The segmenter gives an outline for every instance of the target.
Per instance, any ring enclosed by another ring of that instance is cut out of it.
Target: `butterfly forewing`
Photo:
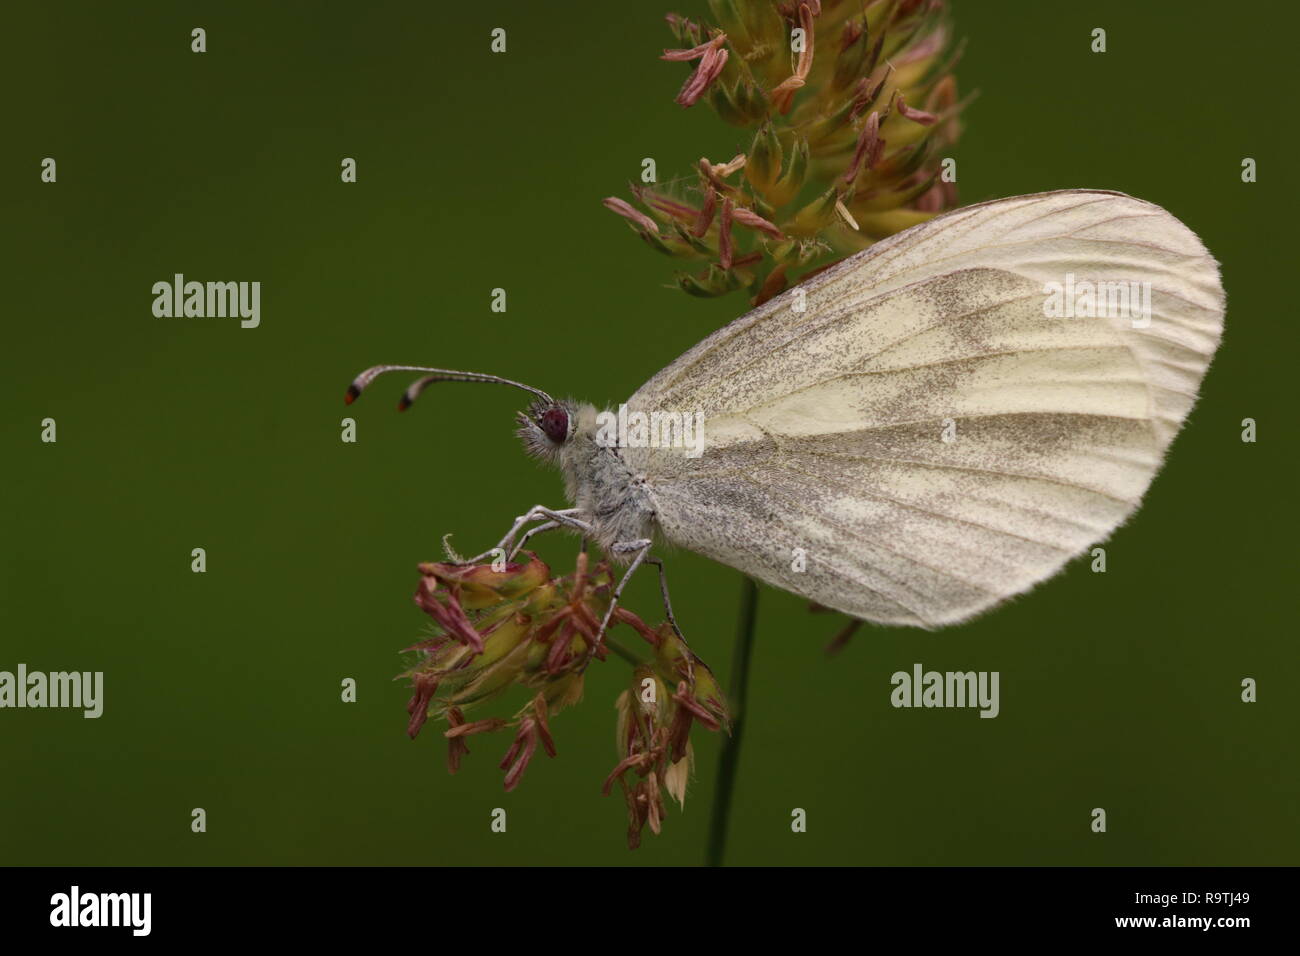
[[[1028,588],[1113,531],[1135,510],[1191,404],[1221,334],[1223,299],[1216,264],[1193,233],[1162,208],[1116,193],[1076,190],[1013,198],[966,207],[881,242],[719,330],[659,373],[628,401],[629,410],[703,412],[705,454],[692,459],[671,448],[626,448],[627,463],[646,476],[661,531],[668,540],[838,610],[877,622],[931,627],[960,621]],[[1090,316],[1082,291],[1090,284],[1105,291]],[[1135,297],[1117,310],[1116,289]]]

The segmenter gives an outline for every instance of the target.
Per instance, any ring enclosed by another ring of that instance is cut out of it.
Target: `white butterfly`
[[[491,381],[523,387],[538,398],[520,421],[526,448],[564,471],[571,509],[536,508],[521,516],[498,547],[513,552],[536,531],[570,525],[631,565],[618,590],[661,538],[833,609],[873,622],[931,628],[962,621],[1031,587],[1110,534],[1135,511],[1188,411],[1221,336],[1224,301],[1216,263],[1193,232],[1162,208],[1115,192],[1069,189],[966,206],[875,244],[723,327],[656,375],[626,402],[627,413],[702,413],[705,442],[699,458],[674,447],[613,447],[601,438],[597,411],[494,376],[406,366],[378,366],[354,380],[349,400],[384,370],[428,371],[406,392],[403,408],[434,380]],[[542,521],[515,543],[525,524]]]

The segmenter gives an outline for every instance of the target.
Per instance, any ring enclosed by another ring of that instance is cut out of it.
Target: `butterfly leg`
[[[665,567],[662,558],[648,557],[643,562],[656,567],[658,574],[662,599],[668,620],[677,636],[685,642],[684,636],[675,618],[668,589]]]
[[[495,556],[499,552],[505,554],[513,554],[512,547],[515,538],[525,524],[544,518],[558,526],[574,527],[585,535],[591,535],[593,530],[590,524],[576,517],[580,513],[580,509],[575,508],[556,510],[540,505],[536,505],[523,515],[517,517],[509,532],[503,537],[496,547],[474,557],[456,562],[463,564],[477,564]]]
[[[561,527],[560,522],[552,520],[539,525],[536,525],[525,532],[511,550],[507,559],[513,561],[516,556],[524,547],[530,538],[537,534],[543,533]]]
[[[622,554],[632,553],[633,556],[626,571],[612,593],[610,603],[601,623],[593,644],[589,650],[585,666],[597,652],[604,640],[604,636],[623,591],[628,582],[637,569],[645,562],[653,542],[647,538],[613,544],[609,550]]]
[[[668,621],[686,652],[685,657],[688,678],[694,681],[693,664],[695,656],[675,618],[668,589],[665,566],[663,560],[657,557],[646,557],[644,563],[655,566],[658,572],[661,594]]]

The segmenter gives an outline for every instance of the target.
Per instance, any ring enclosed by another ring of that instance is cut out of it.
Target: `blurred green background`
[[[520,397],[503,389],[442,386],[404,416],[393,410],[404,379],[384,380],[354,408],[360,441],[341,443],[342,390],[361,367],[396,361],[491,371],[596,402],[614,402],[745,306],[740,295],[704,303],[668,287],[674,263],[647,250],[599,201],[624,189],[650,155],[664,180],[703,155],[727,159],[747,143],[706,109],[673,105],[684,68],[659,62],[668,0],[569,4],[31,3],[6,10],[3,187],[6,334],[0,669],[104,671],[106,712],[0,710],[0,864],[695,864],[703,859],[718,739],[697,730],[699,764],[684,813],[671,807],[663,834],[628,852],[622,798],[598,792],[615,761],[613,701],[629,674],[616,658],[592,669],[584,703],[554,719],[559,758],[537,757],[518,791],[503,795],[497,763],[509,740],[480,738],[455,778],[433,727],[408,741],[398,651],[420,635],[426,619],[411,603],[418,561],[438,558],[445,532],[466,552],[490,545],[525,506],[563,501],[559,477],[526,459],[511,433]],[[1294,592],[1294,241],[1282,218],[1296,141],[1281,93],[1293,86],[1292,8],[1226,10],[1217,3],[955,3],[962,91],[978,90],[957,156],[963,202],[1065,187],[1116,188],[1166,206],[1198,232],[1222,263],[1229,304],[1226,339],[1196,410],[1138,516],[1110,541],[1108,574],[1077,561],[1060,577],[974,624],[939,632],[865,629],[837,659],[821,654],[839,621],[765,588],[728,860],[738,864],[1282,864],[1300,859]],[[669,563],[677,613],[698,652],[727,680],[740,580],[736,572],[678,552]],[[889,707],[890,674],[920,661],[927,668],[1001,671],[1001,716]],[[262,323],[153,317],[151,285],[179,271],[194,279],[262,281]],[[654,576],[642,575],[628,604],[657,621]],[[557,569],[571,566],[574,541],[552,537],[539,550]],[[1092,27],[1108,29],[1109,53],[1089,52]],[[508,29],[508,54],[490,54],[488,33]],[[357,158],[359,182],[339,182],[341,158]],[[1107,808],[1109,832],[1089,832],[1091,808]],[[38,181],[44,156],[57,158],[58,184]],[[1239,701],[1243,677],[1259,681],[1259,703]],[[508,809],[507,834],[489,832],[492,808]],[[1259,420],[1257,444],[1239,441],[1242,418]],[[509,312],[489,311],[492,288],[508,289]],[[190,53],[192,27],[207,29],[208,53]],[[358,680],[359,702],[340,703],[342,678]],[[1245,156],[1259,160],[1259,183],[1240,182]],[[208,833],[190,832],[192,807],[207,809]],[[808,833],[790,833],[793,807],[808,811]],[[44,417],[57,419],[58,444],[39,441]],[[208,573],[190,572],[193,547],[207,549]]]

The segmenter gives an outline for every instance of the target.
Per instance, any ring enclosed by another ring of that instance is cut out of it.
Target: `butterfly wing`
[[[624,448],[629,465],[645,475],[665,539],[829,607],[875,622],[933,627],[958,622],[1032,586],[1111,533],[1135,510],[1193,402],[1221,335],[1224,300],[1216,263],[1193,232],[1162,208],[1122,194],[1073,189],[965,206],[879,243],[723,327],[655,376],[628,401],[629,410],[702,412],[705,453],[696,459],[666,448]],[[1049,317],[1052,282],[1071,295],[1084,317]],[[1088,317],[1082,290],[1099,283],[1103,317]]]

